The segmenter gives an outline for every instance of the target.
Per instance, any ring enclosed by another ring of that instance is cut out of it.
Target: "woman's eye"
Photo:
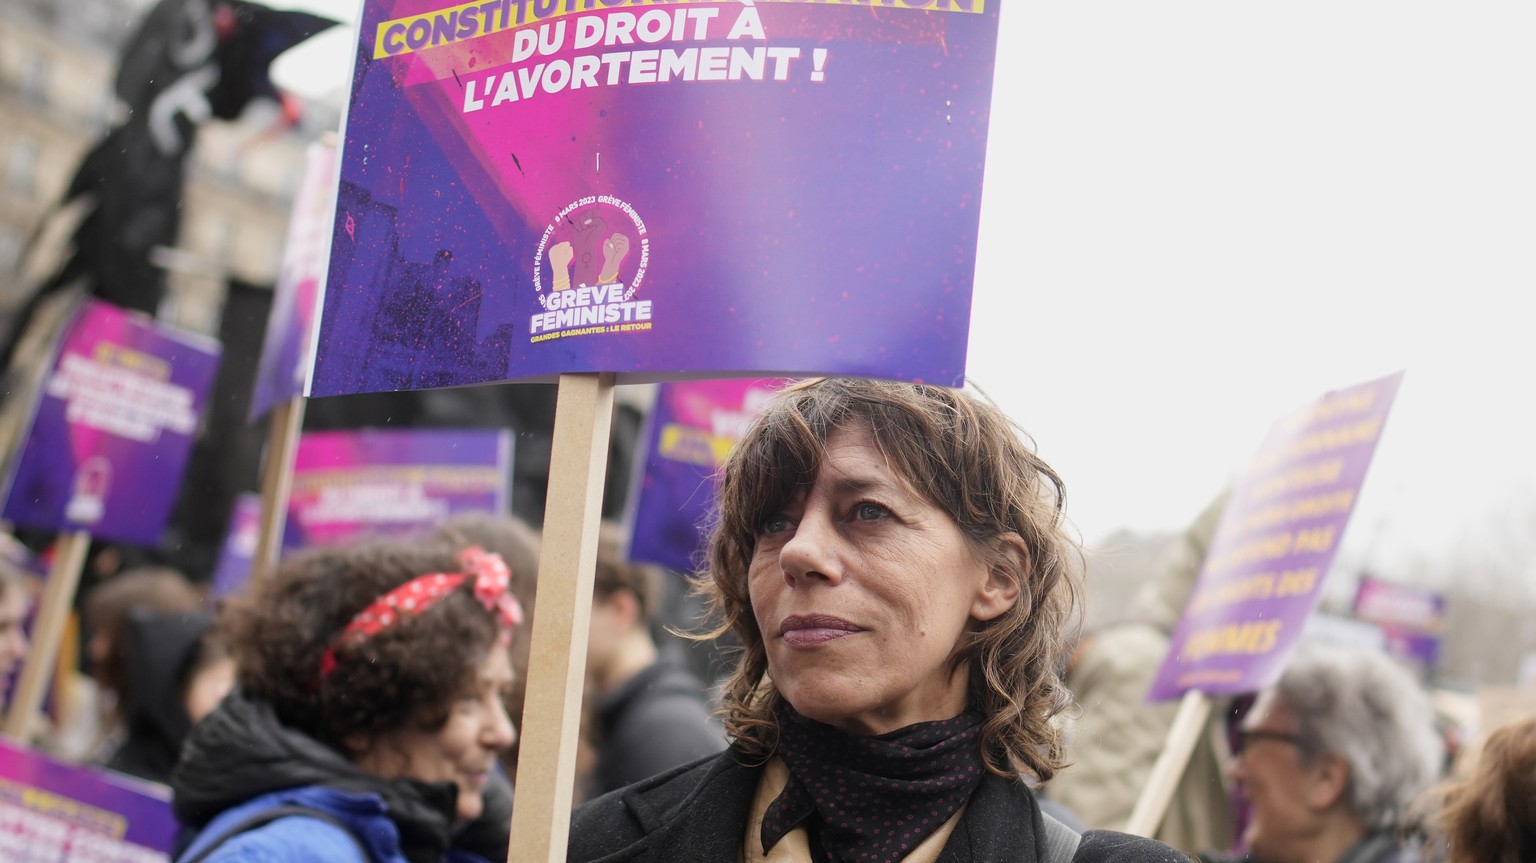
[[[770,535],[779,533],[792,528],[792,522],[786,517],[782,515],[774,515],[763,519],[759,526],[759,535]]]
[[[853,510],[853,517],[857,520],[878,520],[886,517],[891,513],[887,508],[879,504],[867,501],[856,504]]]

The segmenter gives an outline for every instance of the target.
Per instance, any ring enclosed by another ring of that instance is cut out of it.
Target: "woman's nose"
[[[1243,758],[1241,752],[1235,752],[1229,759],[1226,764],[1225,771],[1229,779],[1235,782],[1239,782],[1245,778],[1246,772]]]
[[[482,735],[482,744],[488,749],[499,751],[509,748],[517,740],[517,733],[508,713],[504,706],[497,704],[492,708],[490,717]]]
[[[806,582],[826,582],[835,584],[841,581],[842,571],[837,551],[838,537],[835,527],[825,515],[818,511],[807,510],[797,525],[794,534],[780,549],[780,565],[790,586]]]

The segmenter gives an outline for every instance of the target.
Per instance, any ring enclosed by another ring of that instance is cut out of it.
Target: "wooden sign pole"
[[[75,531],[62,534],[57,539],[53,562],[35,617],[31,649],[26,658],[6,717],[4,734],[26,745],[33,721],[41,706],[59,654],[62,638],[83,570],[91,539],[89,532]]]
[[[574,786],[575,764],[602,499],[614,402],[614,377],[612,373],[560,375],[548,490],[527,685],[515,788],[518,792],[512,819],[509,860],[565,863]]]
[[[1145,837],[1153,837],[1163,820],[1174,792],[1183,776],[1196,744],[1202,735],[1212,708],[1212,701],[1209,696],[1196,690],[1186,692],[1176,714],[1163,750],[1154,765],[1146,786],[1138,800],[1127,824],[1126,832]]]
[[[255,583],[271,574],[278,566],[292,484],[293,467],[305,412],[305,401],[301,395],[275,405],[270,415],[267,454],[261,480],[261,517],[257,544],[251,565],[251,584]]]

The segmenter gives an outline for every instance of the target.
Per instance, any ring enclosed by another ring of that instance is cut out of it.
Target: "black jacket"
[[[723,729],[712,720],[704,694],[705,684],[664,658],[634,676],[613,692],[599,699],[596,708],[598,757],[588,796],[594,797],[618,789],[723,750],[726,744]]]
[[[743,839],[762,768],[742,765],[735,750],[729,750],[591,801],[573,813],[568,855],[568,863],[735,863],[740,860]],[[938,863],[1038,863],[1042,858],[1042,817],[1033,795],[1023,784],[989,774],[982,781],[941,854]],[[1156,841],[1108,831],[1090,831],[1084,835],[1074,863],[1189,863],[1184,855]]]
[[[192,723],[185,707],[182,692],[197,657],[201,641],[213,621],[211,612],[159,614],[140,609],[132,612],[127,619],[124,646],[124,666],[127,675],[120,703],[126,735],[122,743],[104,762],[108,768],[160,783],[167,783]]]

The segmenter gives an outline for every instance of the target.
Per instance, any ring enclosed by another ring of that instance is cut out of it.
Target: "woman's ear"
[[[1022,586],[1030,570],[1030,553],[1022,538],[1014,532],[994,538],[983,558],[986,569],[985,577],[979,585],[971,611],[972,619],[987,621],[1002,615],[1017,603],[1022,591]]]
[[[1312,768],[1312,781],[1308,783],[1305,795],[1307,804],[1317,811],[1333,808],[1344,798],[1349,785],[1350,769],[1348,763],[1343,757],[1333,753],[1326,753],[1318,758]]]

